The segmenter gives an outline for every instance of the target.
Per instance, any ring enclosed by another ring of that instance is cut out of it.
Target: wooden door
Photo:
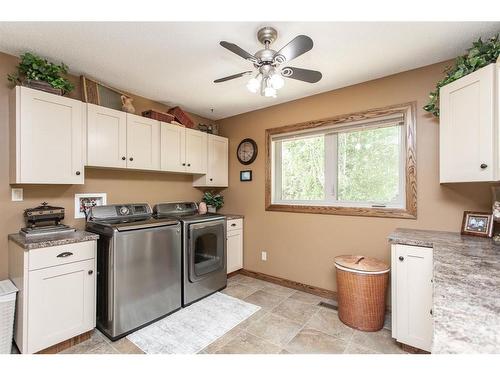
[[[398,341],[431,352],[433,332],[432,311],[432,293],[433,261],[432,248],[401,245],[393,245],[392,250],[392,289],[393,296],[392,317],[393,335]]]
[[[33,353],[93,329],[95,325],[95,278],[96,272],[93,259],[41,269],[29,272],[28,313],[28,353]]]
[[[177,125],[165,123],[162,122],[160,126],[161,128],[161,170],[165,171],[180,172],[186,172],[186,133],[185,128]]]
[[[87,104],[87,165],[105,167],[126,168],[127,164],[126,158],[127,154],[127,142],[126,133],[127,129],[126,120],[126,113],[124,112],[92,104]]]
[[[207,174],[207,133],[191,129],[186,128],[186,171],[190,173],[197,174]]]
[[[25,87],[16,87],[16,110],[16,164],[15,183],[66,184],[84,184],[85,134],[83,102]]]
[[[127,114],[127,168],[150,170],[160,170],[160,125],[159,121],[131,114]]]
[[[440,91],[440,182],[457,182],[492,181],[496,178],[495,174],[496,162],[494,155],[495,139],[494,110],[495,64],[491,64],[481,69],[443,87]]]

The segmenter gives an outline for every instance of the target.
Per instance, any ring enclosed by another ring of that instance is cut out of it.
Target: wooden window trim
[[[265,211],[275,211],[301,213],[330,214],[335,215],[360,216],[394,218],[417,219],[417,183],[416,160],[416,102],[411,102],[344,115],[316,121],[306,122],[274,128],[266,129],[266,142],[265,146],[266,164],[265,187]],[[299,205],[277,204],[272,204],[272,137],[279,134],[310,130],[324,126],[344,126],[351,122],[374,119],[380,117],[387,116],[400,113],[404,118],[406,133],[405,184],[406,196],[404,209],[388,208],[356,207]]]

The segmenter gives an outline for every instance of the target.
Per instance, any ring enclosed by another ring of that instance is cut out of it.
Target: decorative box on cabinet
[[[208,187],[212,186],[217,187],[228,187],[228,139],[226,138],[210,134],[208,134],[207,165],[207,171],[205,175],[199,176],[195,176],[193,179],[193,186],[198,187]]]
[[[57,246],[26,250],[10,239],[9,244],[9,276],[19,290],[16,305],[16,311],[14,339],[21,353],[35,353],[89,331],[95,327],[96,307],[96,241],[89,241]]]
[[[83,103],[80,101],[24,87],[18,86],[11,93],[9,113],[10,121],[10,183],[25,184],[84,184],[84,174],[86,130]]]
[[[243,219],[232,219],[227,221],[227,272],[228,274],[243,268]]]
[[[391,277],[392,309],[392,337],[399,342],[430,352],[432,347],[433,329],[432,311],[433,295],[432,279],[433,275],[433,249],[429,248],[396,244],[391,246],[391,263],[392,273]]]
[[[498,82],[500,75],[500,61],[495,64],[491,64],[445,86],[440,89],[440,183],[459,182],[490,181],[500,181],[500,141],[498,135],[500,131],[499,113],[500,105],[500,87]]]

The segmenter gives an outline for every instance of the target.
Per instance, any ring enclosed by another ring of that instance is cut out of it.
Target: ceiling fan
[[[221,41],[220,45],[252,63],[257,70],[257,74],[248,81],[247,86],[248,90],[253,93],[260,92],[261,96],[272,97],[276,97],[277,90],[284,86],[284,77],[311,83],[315,83],[322,79],[322,72],[289,66],[281,67],[282,64],[287,63],[293,59],[311,50],[313,46],[313,42],[311,38],[305,35],[300,35],[296,37],[278,51],[271,49],[270,45],[276,40],[278,35],[277,30],[271,27],[264,27],[259,30],[257,34],[258,40],[264,45],[264,49],[259,50],[253,55],[247,52],[235,44],[225,41]],[[253,75],[256,71],[246,71],[215,80],[214,83],[219,83],[248,75]]]

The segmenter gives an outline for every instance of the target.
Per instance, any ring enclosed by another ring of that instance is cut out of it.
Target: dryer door
[[[225,231],[225,220],[216,220],[208,222],[189,224],[188,236],[189,278],[190,282],[195,282],[210,276],[211,274],[219,272],[224,269],[226,264],[225,253],[226,240]]]

